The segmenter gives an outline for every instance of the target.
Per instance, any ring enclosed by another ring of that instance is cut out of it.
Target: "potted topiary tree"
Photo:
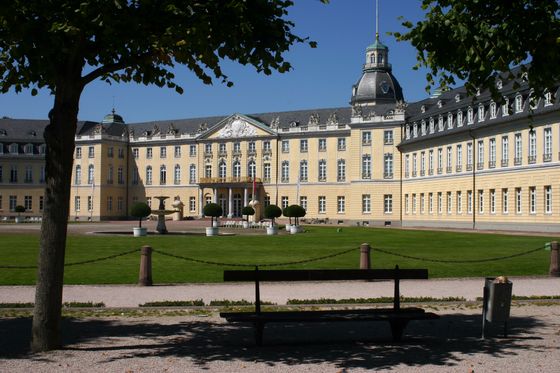
[[[211,226],[206,228],[206,236],[218,236],[218,230],[219,224],[217,218],[221,216],[223,211],[221,205],[214,203],[210,203],[203,207],[203,212],[205,216],[211,216]],[[216,220],[214,225],[214,217]]]
[[[285,227],[286,231],[290,233],[292,225],[291,216],[292,218],[290,210],[291,206],[288,206],[282,210],[282,212],[284,216],[289,218],[289,222]]]
[[[23,221],[24,220],[20,217],[20,213],[25,212],[25,207],[21,205],[17,205],[16,207],[15,205],[14,211],[18,213],[18,217],[16,217],[15,222],[18,223],[22,223]]]
[[[300,217],[304,217],[306,214],[306,210],[302,207],[298,205],[291,205],[293,206],[289,206],[290,212],[291,217],[294,217],[295,221],[295,226],[294,224],[291,228],[291,233],[294,234],[298,233],[302,233],[303,229],[303,228],[299,223],[299,219]]]
[[[134,237],[139,237],[146,236],[147,232],[147,228],[142,228],[141,225],[142,219],[150,215],[151,214],[151,210],[150,206],[143,202],[137,202],[131,206],[130,211],[130,215],[139,219],[139,228],[133,228],[134,233]]]
[[[242,215],[246,215],[246,219],[243,223],[243,227],[245,228],[249,228],[250,224],[249,225],[248,217],[254,215],[255,213],[255,211],[253,207],[249,206],[245,206],[242,210]]]
[[[271,226],[267,228],[267,235],[278,235],[278,226],[275,222],[275,218],[279,218],[282,214],[282,210],[276,205],[270,205],[265,208],[264,212],[264,216],[268,218],[272,219],[272,224]]]

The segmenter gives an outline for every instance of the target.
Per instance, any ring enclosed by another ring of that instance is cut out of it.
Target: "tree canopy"
[[[478,89],[489,89],[494,99],[499,100],[501,96],[495,83],[500,75],[507,79],[528,79],[529,87],[534,89],[533,98],[543,97],[546,92],[553,92],[553,88],[560,77],[560,66],[558,62],[560,55],[560,37],[559,2],[555,0],[521,0],[515,1],[493,0],[422,0],[422,9],[427,10],[426,19],[414,25],[407,21],[402,24],[410,30],[406,34],[394,33],[398,41],[410,41],[417,51],[418,63],[415,68],[426,66],[430,71],[427,75],[427,92],[437,83],[443,87],[455,84],[455,77],[466,81],[465,86],[469,95],[475,95]],[[512,69],[521,66],[516,72],[512,74]]]
[[[312,48],[316,44],[292,33],[293,22],[286,20],[287,9],[295,3],[287,0],[45,0],[0,1],[0,94],[13,89],[18,92],[28,88],[35,95],[38,88],[48,88],[54,96],[53,109],[47,114],[50,121],[43,134],[46,144],[44,205],[40,241],[31,346],[32,351],[46,351],[61,347],[61,313],[65,250],[74,146],[80,98],[85,86],[94,80],[100,79],[109,82],[134,82],[172,88],[180,93],[184,90],[174,79],[173,68],[177,65],[184,65],[192,71],[207,85],[217,78],[229,86],[234,83],[221,70],[220,63],[227,59],[254,66],[257,72],[269,74],[273,71],[286,72],[292,67],[282,56],[294,43],[307,42]],[[329,0],[317,0],[325,3]]]

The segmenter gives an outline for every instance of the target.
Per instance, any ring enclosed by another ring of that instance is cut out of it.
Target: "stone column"
[[[152,275],[152,269],[151,258],[152,248],[149,246],[143,246],[141,249],[141,255],[140,272],[138,285],[143,286],[153,286]]]
[[[360,247],[360,269],[371,269],[371,265],[370,254],[371,248],[369,244],[365,243],[363,243]]]
[[[217,188],[213,188],[213,203],[218,203],[218,188],[216,187]]]
[[[199,213],[198,217],[201,218],[203,217],[204,198],[203,188],[201,187],[199,187]]]
[[[244,203],[242,207],[244,207],[248,205],[248,189],[246,186],[244,189]]]
[[[233,216],[233,188],[230,187],[229,189],[228,202],[228,218],[230,218],[230,220]]]

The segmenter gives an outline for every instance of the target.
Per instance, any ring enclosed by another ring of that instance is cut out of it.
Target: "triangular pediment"
[[[250,138],[254,137],[276,135],[268,126],[261,122],[247,116],[236,113],[218,123],[201,136],[201,138],[210,139],[227,139]]]

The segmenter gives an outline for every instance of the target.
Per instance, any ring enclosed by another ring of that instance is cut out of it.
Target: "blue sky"
[[[360,78],[365,60],[365,49],[375,41],[375,0],[330,0],[330,5],[314,0],[295,0],[287,18],[295,22],[294,34],[318,42],[318,47],[314,50],[306,44],[295,45],[285,57],[295,69],[285,74],[274,73],[270,76],[258,74],[253,67],[243,66],[230,62],[224,62],[222,70],[234,83],[234,88],[229,88],[217,80],[210,86],[202,83],[185,66],[177,66],[174,71],[178,83],[186,92],[181,96],[171,89],[140,85],[133,83],[108,84],[100,81],[89,84],[82,93],[79,120],[101,121],[114,107],[127,123],[227,115],[235,113],[250,114],[280,111],[342,107],[349,105],[352,85]],[[389,61],[393,67],[393,73],[403,88],[405,100],[413,103],[427,97],[425,76],[426,70],[411,70],[416,63],[416,53],[410,44],[405,42],[397,43],[393,36],[386,35],[387,31],[405,31],[399,16],[414,23],[423,19],[425,13],[421,8],[421,0],[379,0],[379,21],[380,41],[389,47]],[[22,119],[47,119],[47,115],[53,104],[53,98],[46,90],[33,97],[29,90],[18,94],[12,91],[0,96],[0,116]]]

